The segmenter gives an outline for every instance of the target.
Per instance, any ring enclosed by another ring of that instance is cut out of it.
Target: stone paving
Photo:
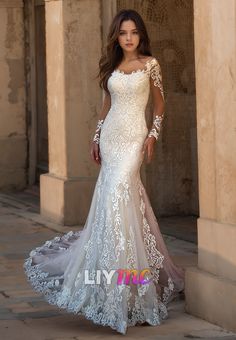
[[[34,188],[17,193],[0,193],[0,200],[0,328],[0,340],[72,340],[112,338],[124,339],[124,335],[120,334],[108,327],[99,326],[81,316],[74,315],[56,307],[48,304],[40,294],[33,291],[25,276],[23,269],[23,262],[33,248],[56,236],[71,230],[83,229],[83,226],[61,226],[47,220],[39,215],[39,201],[38,190]],[[161,325],[156,327],[150,326],[143,326],[129,327],[125,339],[171,339],[175,340],[192,338],[199,339],[236,339],[236,335],[215,325],[185,313],[185,302],[183,296],[169,304],[169,318]],[[164,234],[166,244],[175,262],[185,267],[197,265],[197,247],[195,243]],[[170,224],[174,222],[172,218],[167,225],[166,231],[170,230]]]

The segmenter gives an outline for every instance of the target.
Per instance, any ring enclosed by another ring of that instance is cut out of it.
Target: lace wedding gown
[[[152,57],[146,63],[144,69],[140,69],[128,74],[117,69],[113,71],[108,81],[108,88],[111,95],[111,106],[101,129],[100,140],[101,167],[97,180],[88,216],[82,231],[71,231],[63,236],[59,236],[32,250],[24,263],[24,269],[28,280],[36,291],[41,292],[49,303],[57,306],[75,314],[81,314],[95,323],[110,327],[118,332],[125,334],[128,326],[133,326],[137,323],[147,322],[151,325],[158,325],[168,316],[167,305],[184,287],[184,270],[173,263],[169,255],[148,197],[140,177],[140,169],[143,159],[142,147],[148,132],[145,119],[145,109],[150,91],[150,79],[161,93],[164,99],[160,66],[156,58]],[[146,268],[151,270],[151,282],[144,284],[139,283],[117,284],[117,278],[114,274],[110,283],[106,279],[103,274],[100,278],[100,283],[89,284],[85,283],[85,269],[89,274],[89,280],[96,279],[97,270],[104,270],[135,269],[140,271]]]

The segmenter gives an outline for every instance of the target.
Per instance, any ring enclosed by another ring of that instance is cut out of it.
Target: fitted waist
[[[145,115],[145,107],[135,106],[130,107],[128,104],[119,105],[113,104],[115,105],[111,105],[109,112],[112,116],[112,114],[118,115],[119,114],[128,116],[130,115],[134,116],[133,115],[140,117],[144,117]]]

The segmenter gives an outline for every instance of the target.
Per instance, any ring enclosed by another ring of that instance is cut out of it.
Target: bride
[[[147,323],[154,326],[158,325],[168,317],[167,305],[184,287],[184,270],[173,263],[169,255],[148,197],[140,177],[140,168],[146,154],[149,163],[151,161],[155,144],[159,137],[164,116],[164,96],[161,69],[157,58],[151,55],[148,35],[142,17],[135,10],[120,10],[113,19],[108,36],[106,49],[99,62],[99,72],[100,84],[105,94],[95,133],[91,143],[91,158],[101,166],[95,187],[89,213],[83,230],[70,232],[62,236],[58,236],[31,251],[24,263],[24,269],[28,280],[36,291],[41,292],[49,303],[64,309],[69,312],[83,315],[97,324],[108,326],[125,335],[129,326]],[[145,110],[150,93],[153,99],[153,126],[148,130],[145,119]]]

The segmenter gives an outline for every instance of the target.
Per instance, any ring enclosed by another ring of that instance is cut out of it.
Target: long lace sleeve
[[[152,94],[153,100],[153,123],[150,131],[149,132],[148,137],[152,137],[153,136],[157,140],[159,136],[162,124],[162,122],[164,118],[164,113],[165,103],[163,86],[162,81],[162,74],[160,65],[156,58],[152,58],[152,59],[149,64],[150,84],[150,89]]]
[[[109,93],[105,91],[105,93],[101,110],[99,114],[98,120],[96,128],[94,138],[93,136],[93,141],[97,144],[99,144],[100,140],[100,134],[102,125],[111,106],[111,100],[110,93]]]

